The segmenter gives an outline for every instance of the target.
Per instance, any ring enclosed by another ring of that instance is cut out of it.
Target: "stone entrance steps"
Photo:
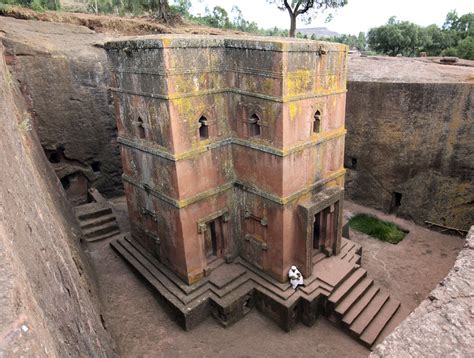
[[[288,331],[299,321],[309,326],[313,324],[320,313],[327,313],[329,319],[346,329],[348,333],[368,347],[372,346],[377,340],[389,334],[399,322],[393,317],[401,304],[382,291],[359,265],[361,251],[360,246],[344,239],[340,255],[323,258],[313,267],[313,274],[305,279],[305,284],[294,291],[289,283],[278,282],[240,258],[236,258],[232,263],[222,263],[209,272],[201,281],[188,286],[174,273],[161,263],[135,240],[127,235],[111,242],[112,248],[138,273],[145,279],[153,290],[174,311],[178,321],[187,330],[195,326],[207,316],[212,314],[222,325],[228,326],[240,319],[254,306],[260,311],[277,322],[283,329]]]
[[[343,327],[353,336],[363,344],[369,348],[373,346],[375,342],[382,339],[392,331],[385,327],[392,326],[391,321],[397,321],[394,317],[398,311],[401,305],[400,301],[392,297],[367,276],[367,272],[363,268],[359,267],[348,276],[331,294],[328,298],[327,305],[327,310],[330,314],[329,319]]]
[[[83,233],[85,239],[90,242],[102,240],[120,233],[120,230],[118,224],[110,206],[106,200],[95,190],[91,189],[90,193],[96,201],[75,207],[74,211]]]

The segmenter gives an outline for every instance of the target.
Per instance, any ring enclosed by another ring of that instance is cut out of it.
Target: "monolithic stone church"
[[[399,302],[377,288],[360,266],[360,246],[341,237],[344,172],[343,167],[347,48],[342,44],[270,38],[166,35],[123,39],[106,43],[112,74],[112,86],[124,171],[123,176],[132,230],[130,235],[113,243],[114,249],[145,278],[172,309],[183,326],[189,329],[210,313],[223,325],[233,324],[254,306],[288,330],[298,321],[311,325],[320,313],[342,320],[352,332],[368,345],[373,343],[399,306]],[[288,283],[288,269],[294,265],[303,273],[306,284],[294,291]],[[365,299],[367,304],[354,311],[358,302]],[[371,322],[380,321],[375,329]],[[385,318],[375,318],[382,312]]]

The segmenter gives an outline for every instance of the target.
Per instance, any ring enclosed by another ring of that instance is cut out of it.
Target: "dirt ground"
[[[309,328],[299,323],[292,332],[286,333],[271,321],[254,310],[232,327],[225,329],[210,318],[190,332],[183,331],[163,309],[143,283],[109,247],[109,243],[112,239],[90,244],[89,249],[96,271],[105,311],[104,316],[106,326],[116,340],[122,357],[202,357],[206,356],[249,357],[366,357],[370,352],[346,334],[321,317],[313,327]],[[463,243],[462,239],[433,232],[397,218],[389,218],[411,232],[398,246],[377,241],[365,235],[351,231],[351,238],[363,246],[363,266],[368,270],[369,275],[401,300],[406,314],[417,306],[449,271]],[[129,230],[124,196],[112,200],[123,233]],[[376,212],[346,201],[346,209],[350,212]]]
[[[409,232],[403,241],[396,245],[386,243],[354,230],[350,230],[350,238],[361,245],[363,249],[362,256],[362,265],[368,272],[370,276],[402,302],[402,306],[407,315],[412,311],[426,298],[429,293],[447,274],[452,267],[457,255],[464,243],[464,239],[457,236],[445,235],[417,225],[410,221],[404,220],[393,215],[388,215],[376,210],[359,205],[349,201],[345,201],[345,216],[348,217],[352,213],[362,212],[372,214],[382,219],[395,223],[405,230]]]

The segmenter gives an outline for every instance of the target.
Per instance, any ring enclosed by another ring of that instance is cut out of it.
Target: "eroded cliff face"
[[[105,35],[98,34],[84,27],[65,24],[20,20],[0,16],[0,32],[4,33],[1,39],[7,50],[8,60],[21,84],[21,90],[28,101],[28,106],[32,113],[32,120],[37,132],[42,146],[66,189],[79,181],[85,181],[89,187],[95,187],[108,196],[122,193],[120,154],[116,140],[116,126],[112,107],[107,88],[109,79],[106,56],[100,45],[105,39]]]
[[[17,87],[18,83],[7,68],[4,56],[4,47],[0,44],[0,164],[0,356],[77,357],[81,356],[96,357],[114,356],[113,343],[101,321],[100,306],[89,265],[79,246],[79,229],[73,219],[60,183],[48,163],[32,125],[32,119]]]
[[[362,204],[412,219],[421,224],[428,221],[467,230],[474,221],[474,139],[473,105],[474,95],[473,85],[469,83],[402,83],[350,81],[348,85],[346,120],[347,134],[346,139],[345,164],[348,169],[346,185],[346,192],[348,197]]]

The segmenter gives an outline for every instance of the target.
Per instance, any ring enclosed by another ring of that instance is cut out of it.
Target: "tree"
[[[232,8],[231,12],[233,16],[232,27],[244,32],[258,33],[259,31],[258,24],[255,22],[251,22],[245,19],[243,16],[242,12],[238,6],[234,5]]]
[[[473,36],[469,36],[460,41],[459,42],[457,48],[457,56],[461,58],[470,60],[474,60],[474,38]]]
[[[413,23],[406,21],[397,21],[395,17],[391,17],[386,24],[369,30],[367,38],[368,43],[372,49],[380,53],[387,54],[391,56],[396,56],[400,54],[407,56],[413,56],[417,54],[422,47],[421,27]]]
[[[149,0],[149,5],[150,9],[153,13],[155,18],[159,20],[159,21],[168,22],[170,21],[170,17],[171,13],[169,3],[168,5],[168,0]]]
[[[215,6],[212,11],[212,13],[211,14],[208,7],[206,7],[205,11],[205,15],[202,19],[206,25],[218,28],[230,28],[231,26],[230,20],[227,11],[223,8],[219,6]]]
[[[175,0],[174,4],[172,6],[173,9],[182,16],[188,18],[191,16],[189,12],[192,6],[191,0]]]
[[[316,15],[318,11],[322,10],[323,11],[330,8],[336,8],[341,7],[347,4],[347,0],[266,0],[270,3],[276,4],[279,9],[283,11],[287,11],[290,17],[290,24],[289,37],[296,37],[296,21],[298,17],[302,17],[306,23],[310,23],[312,18],[312,17]]]
[[[453,43],[450,37],[447,33],[438,27],[437,25],[433,24],[421,29],[421,40],[422,44],[421,51],[426,52],[428,56],[437,56],[441,54],[443,50],[453,45]]]
[[[356,44],[356,48],[360,51],[364,51],[366,49],[367,43],[366,38],[366,34],[363,32],[359,32],[359,34],[357,38]]]

